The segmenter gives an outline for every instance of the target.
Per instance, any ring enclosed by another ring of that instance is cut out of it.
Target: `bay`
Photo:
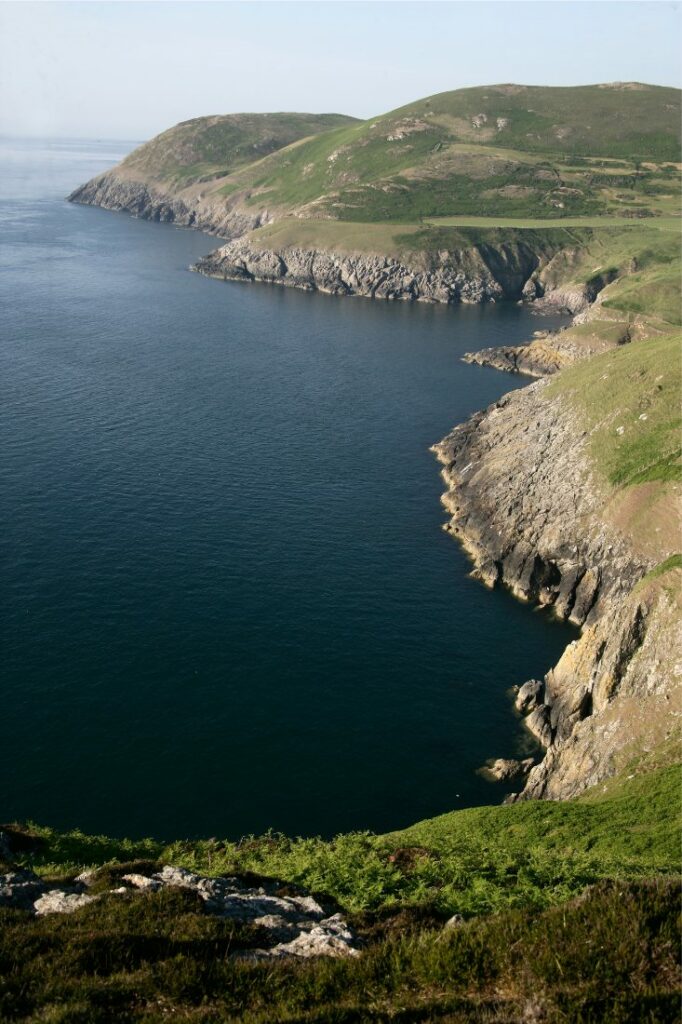
[[[527,339],[539,321],[517,305],[451,308],[383,303],[212,281],[188,272],[188,265],[218,243],[204,235],[64,202],[73,187],[119,160],[133,143],[4,139],[0,146],[0,373],[2,604],[1,816],[116,835],[237,837],[271,828],[291,834],[332,834],[351,829],[389,830],[459,807],[500,801],[505,791],[484,781],[475,771],[490,756],[513,756],[528,745],[509,698],[509,687],[546,672],[575,634],[572,629],[468,578],[468,559],[443,531],[440,470],[428,447],[466,417],[526,380],[460,362],[466,350]]]

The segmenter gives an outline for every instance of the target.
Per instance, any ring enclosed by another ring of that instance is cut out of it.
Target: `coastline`
[[[604,345],[599,338],[577,339],[570,328],[551,333],[538,331],[527,345],[487,349],[464,355],[465,361],[541,379],[475,414],[431,448],[441,462],[447,489],[442,501],[451,517],[445,528],[460,542],[475,565],[471,574],[489,586],[506,585],[518,599],[552,607],[557,617],[568,619],[582,631],[542,681],[541,700],[536,701],[525,723],[545,750],[545,758],[531,770],[523,790],[511,799],[567,799],[613,774],[633,741],[646,745],[668,737],[669,686],[660,677],[661,648],[674,625],[675,611],[660,588],[636,588],[657,561],[632,550],[627,537],[604,521],[603,513],[608,497],[591,471],[586,453],[587,432],[563,401],[547,398],[548,376],[577,362],[631,341],[629,317],[627,325]],[[603,290],[615,281],[613,274],[593,275],[586,283],[575,283],[572,273],[579,251],[555,246],[537,252],[527,245],[473,246],[468,250],[413,254],[411,263],[391,256],[286,247],[272,249],[255,242],[248,233],[274,219],[264,210],[245,221],[236,202],[219,226],[210,207],[199,216],[178,201],[116,185],[115,175],[105,175],[73,193],[69,199],[226,236],[232,239],[190,268],[211,278],[266,283],[338,295],[450,304],[516,301],[535,309],[571,312],[574,327],[599,316]]]

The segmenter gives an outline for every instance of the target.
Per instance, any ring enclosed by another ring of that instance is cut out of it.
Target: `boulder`
[[[490,776],[497,781],[506,781],[518,778],[527,774],[535,763],[533,758],[528,758],[523,760],[507,759],[500,758],[487,765],[484,770],[486,775]]]
[[[518,712],[525,714],[531,712],[543,702],[544,683],[539,680],[531,679],[521,685],[517,692],[515,700],[515,707]]]
[[[551,722],[551,711],[549,705],[541,704],[532,711],[525,720],[526,725],[530,731],[544,747],[548,747],[552,744],[554,734]]]
[[[33,907],[37,917],[55,913],[71,913],[97,900],[99,896],[85,893],[68,892],[60,889],[52,889],[45,892],[34,902]]]

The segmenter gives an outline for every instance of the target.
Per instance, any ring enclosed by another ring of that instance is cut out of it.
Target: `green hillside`
[[[559,218],[617,213],[627,216],[655,215],[657,202],[678,195],[680,136],[680,92],[655,86],[592,86],[577,88],[543,88],[508,85],[455,91],[431,97],[362,123],[344,127],[279,151],[225,183],[228,191],[248,187],[250,205],[268,204],[304,215],[356,221],[413,221],[428,217],[462,215]]]
[[[547,152],[626,159],[678,160],[680,143],[680,102],[678,90],[637,83],[611,83],[589,86],[556,88],[505,84],[465,89],[438,94],[400,108],[389,115],[392,119],[422,117],[446,130],[451,138],[458,141],[473,141],[485,145],[499,145],[528,152]],[[473,124],[483,118],[479,127]]]
[[[679,215],[681,103],[679,90],[631,83],[564,88],[499,85],[440,93],[362,122],[344,115],[287,113],[222,115],[188,120],[150,140],[127,157],[119,168],[124,175],[186,192],[187,200],[210,197],[218,203],[229,200],[251,209],[266,207],[272,216],[382,223],[415,223],[437,217],[546,219],[672,217]]]
[[[183,122],[155,137],[135,150],[122,163],[126,169],[141,172],[156,180],[188,183],[200,180],[205,181],[224,176],[302,138],[354,123],[356,119],[338,114],[277,113],[245,113],[202,117]]]

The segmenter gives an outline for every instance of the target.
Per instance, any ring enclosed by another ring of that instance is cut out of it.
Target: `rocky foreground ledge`
[[[550,393],[550,381],[541,380],[510,394],[456,428],[432,449],[442,463],[447,490],[442,500],[451,518],[445,528],[460,541],[473,561],[473,575],[488,585],[504,584],[520,599],[551,607],[556,615],[582,628],[581,637],[569,645],[560,660],[542,681],[535,681],[520,692],[516,708],[528,714],[527,725],[546,750],[545,759],[530,772],[521,798],[571,799],[615,772],[621,750],[652,747],[668,734],[679,692],[674,687],[672,664],[678,620],[674,599],[663,588],[649,587],[642,580],[657,560],[636,553],[626,539],[603,515],[606,499],[591,470],[586,451],[588,434],[562,397]]]
[[[262,945],[236,954],[240,959],[256,960],[322,957],[350,957],[358,955],[356,936],[339,913],[329,915],[312,896],[296,892],[276,882],[265,882],[255,887],[237,878],[201,876],[179,867],[167,865],[157,871],[151,870],[120,874],[113,888],[100,888],[98,871],[85,871],[67,885],[46,882],[29,870],[19,869],[0,876],[0,906],[26,910],[37,916],[72,913],[108,896],[130,900],[168,888],[180,889],[196,896],[198,911],[254,927],[262,940]]]

